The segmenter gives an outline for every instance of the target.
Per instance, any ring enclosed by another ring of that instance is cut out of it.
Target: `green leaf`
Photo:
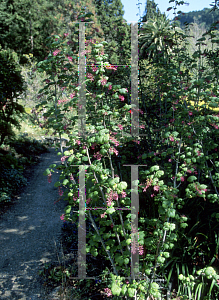
[[[169,209],[167,213],[167,216],[173,218],[175,217],[175,209]]]
[[[68,179],[64,179],[63,181],[63,185],[67,185],[69,182],[69,180]]]
[[[196,176],[190,176],[190,178],[189,176],[187,180],[190,182],[192,182],[198,179],[197,178]]]
[[[44,176],[48,176],[51,172],[49,171],[51,170],[47,168],[44,172],[43,174]]]
[[[121,289],[114,281],[111,288],[111,290],[112,294],[118,296],[120,295]]]
[[[69,204],[65,209],[65,213],[68,214],[70,214],[71,210],[71,206]]]
[[[82,161],[88,161],[88,157],[87,156],[83,156],[85,157],[82,157]]]
[[[108,208],[106,211],[106,213],[112,214],[114,211],[115,213],[115,211],[114,207],[110,207],[112,208]]]
[[[159,166],[152,166],[150,169],[150,171],[151,173],[155,171],[158,171],[159,170]]]
[[[124,261],[125,264],[128,264],[129,262],[129,258],[125,258]]]
[[[122,257],[123,256],[117,256],[115,259],[118,264],[119,262],[120,267],[122,265],[124,261]]]
[[[135,291],[137,291],[133,288],[128,288],[128,294],[130,298],[133,298],[135,295]]]
[[[54,185],[54,187],[58,187],[62,185],[61,184],[60,182],[56,182]]]
[[[51,168],[55,168],[56,166],[56,164],[52,164],[48,167]]]
[[[127,288],[125,284],[122,286],[121,294],[124,296],[126,294]]]
[[[123,181],[122,181],[118,184],[118,188],[121,190],[125,190],[127,187],[127,183]]]
[[[127,92],[128,91],[124,88],[120,88],[122,89],[119,89],[119,93],[122,94],[126,94]]]

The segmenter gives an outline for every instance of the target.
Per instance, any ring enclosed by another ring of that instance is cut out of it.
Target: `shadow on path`
[[[47,291],[42,285],[42,280],[38,274],[39,269],[45,262],[56,261],[58,260],[55,242],[59,248],[59,241],[61,234],[61,226],[63,221],[59,219],[64,210],[66,204],[64,200],[54,203],[59,197],[57,188],[54,187],[54,183],[58,180],[59,176],[57,171],[52,174],[52,183],[48,183],[47,177],[42,174],[49,165],[54,163],[59,164],[61,159],[56,153],[55,149],[51,148],[49,153],[41,154],[40,162],[33,170],[34,173],[28,185],[16,202],[7,212],[0,216],[0,299],[23,300],[46,299]],[[59,257],[62,256],[58,248]]]

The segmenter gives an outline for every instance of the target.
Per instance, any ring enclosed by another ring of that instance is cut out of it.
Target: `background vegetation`
[[[139,145],[132,141],[128,142],[121,147],[119,157],[115,159],[116,172],[129,183],[128,173],[121,169],[121,164],[147,162],[149,167],[156,163],[169,172],[169,178],[165,178],[171,182],[174,169],[166,162],[176,161],[177,147],[170,142],[162,143],[167,125],[173,133],[188,116],[182,114],[178,119],[172,104],[172,98],[190,108],[193,116],[197,110],[196,120],[200,126],[193,131],[186,124],[181,133],[189,132],[180,151],[192,152],[196,147],[189,137],[193,137],[208,141],[206,148],[202,148],[205,158],[204,163],[194,153],[186,157],[188,165],[191,159],[197,159],[199,170],[194,171],[203,184],[208,184],[208,189],[202,198],[194,192],[191,198],[186,191],[190,182],[181,175],[177,183],[181,185],[179,201],[176,205],[179,213],[186,218],[188,226],[178,230],[178,238],[166,263],[158,272],[156,280],[163,278],[165,282],[162,286],[169,299],[180,296],[186,299],[218,299],[218,290],[215,285],[211,290],[211,278],[198,277],[195,272],[205,267],[212,267],[218,272],[219,265],[218,254],[219,241],[218,230],[218,186],[217,153],[218,133],[217,116],[219,108],[217,103],[218,91],[218,40],[219,11],[216,4],[211,8],[185,14],[179,12],[172,22],[166,18],[165,14],[161,14],[155,2],[150,0],[146,2],[145,13],[141,21],[148,23],[139,27],[139,64],[140,68],[139,79],[139,104],[142,112],[141,121],[144,125],[140,132],[146,134]],[[129,65],[131,57],[131,29],[124,21],[121,0],[103,1],[75,1],[63,0],[59,1],[41,0],[34,1],[24,0],[3,0],[0,4],[0,162],[1,166],[0,177],[0,203],[10,202],[19,189],[27,183],[24,172],[27,167],[36,162],[35,156],[47,150],[38,140],[43,140],[42,136],[57,136],[56,131],[47,127],[46,107],[43,103],[48,97],[40,92],[47,81],[46,73],[39,73],[36,66],[49,55],[48,38],[53,34],[68,38],[73,56],[78,54],[78,29],[77,20],[83,13],[92,12],[92,22],[86,27],[87,39],[106,40],[109,45],[103,49],[109,56],[109,64]],[[141,193],[140,204],[140,217],[147,223],[148,229],[152,233],[155,225],[152,220],[158,218],[157,205],[151,196],[151,186],[145,194]],[[109,72],[109,81],[130,89],[130,68],[117,67],[118,72]],[[72,251],[72,244],[75,239],[75,232],[66,225],[65,232],[66,251]],[[56,282],[63,282],[63,273],[56,269],[50,267],[50,273],[44,270],[43,274]],[[82,289],[92,287],[93,282],[76,283]],[[198,280],[195,287],[185,283],[194,280],[190,276],[197,276]],[[151,254],[153,250],[144,251],[144,259]],[[130,105],[130,95],[124,98],[126,103]],[[95,289],[100,291],[102,287],[96,282]],[[182,273],[185,279],[179,280],[178,275]],[[73,70],[77,72],[77,58]],[[123,160],[124,157],[131,157],[129,162]],[[137,156],[145,152],[142,160]],[[214,192],[215,198],[207,197]],[[86,58],[89,63],[90,58],[88,53]],[[150,246],[148,238],[146,248]],[[65,97],[64,89],[61,96]],[[73,112],[74,117],[78,114]]]

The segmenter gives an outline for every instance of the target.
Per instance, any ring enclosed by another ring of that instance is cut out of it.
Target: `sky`
[[[124,16],[124,20],[125,18],[128,23],[128,24],[132,22],[138,22],[140,16],[135,14],[139,14],[138,3],[142,3],[140,6],[139,4],[141,16],[142,18],[145,8],[146,4],[146,0],[121,0],[121,1],[123,5],[123,10],[125,11]],[[192,11],[201,10],[204,8],[211,8],[210,3],[211,5],[214,1],[212,0],[186,0],[185,2],[189,3],[189,5],[184,5],[178,6],[178,10],[177,11],[181,10],[183,12],[187,12]],[[173,6],[174,2],[169,4],[169,0],[155,0],[155,3],[159,5],[158,6],[161,12],[165,12],[168,18],[171,19],[173,18],[173,14],[172,12],[173,10],[166,12],[166,10],[168,7]]]

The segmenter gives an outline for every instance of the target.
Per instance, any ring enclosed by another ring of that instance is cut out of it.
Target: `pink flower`
[[[70,62],[72,62],[72,59],[74,59],[70,56],[67,57]]]
[[[115,227],[113,226],[115,225],[111,224],[111,228]]]
[[[61,50],[56,49],[53,53],[54,56],[58,55],[58,54]]]
[[[170,141],[174,141],[174,137],[171,136],[170,139]]]
[[[63,191],[62,191],[61,187],[58,187],[58,192],[60,197],[61,196],[63,195]]]
[[[75,92],[74,92],[70,94],[70,98],[73,98],[75,96]]]
[[[117,152],[119,151],[114,148],[113,151],[116,155],[117,156],[119,152]]]
[[[69,34],[70,33],[64,33],[64,37],[67,37]]]
[[[61,156],[61,161],[64,162],[66,157],[64,155],[62,158]]]
[[[198,153],[198,156],[201,156],[201,153],[198,149],[197,155]]]
[[[104,79],[101,80],[101,82],[102,86],[106,85],[107,81],[108,80],[104,78]]]
[[[180,177],[181,182],[184,182],[184,177]]]
[[[98,160],[101,160],[102,155],[98,152],[95,154],[94,153],[94,157]]]
[[[65,214],[62,214],[60,217],[61,220],[64,220],[65,216]]]
[[[193,172],[191,170],[187,170],[187,172],[191,174]]]
[[[98,144],[95,143],[91,145],[91,148],[94,149],[96,148],[94,147]]]
[[[188,114],[191,116],[193,115],[193,114],[190,110]]]
[[[138,144],[140,144],[140,141],[136,140],[134,140],[132,141]]]
[[[95,72],[96,72],[98,68],[96,67],[92,67],[92,71]]]
[[[47,178],[49,183],[53,182],[52,181],[51,176],[53,175],[50,173]]]
[[[154,191],[159,191],[159,186],[154,186]]]
[[[120,124],[118,124],[119,129],[122,130],[123,128],[124,127]]]
[[[109,288],[105,288],[104,291],[107,295],[107,297],[113,296],[112,295],[112,293],[110,289]]]
[[[47,84],[48,83],[51,81],[47,79],[45,80]]]
[[[168,162],[172,162],[172,159],[169,159]]]
[[[110,140],[116,145],[114,146],[119,146],[119,143],[114,137],[110,137]]]
[[[103,213],[105,214],[101,214],[101,219],[102,217],[103,219],[106,214],[106,212]]]
[[[109,85],[108,89],[111,90],[112,89],[112,85]]]
[[[121,196],[122,194],[122,198],[125,198],[127,196],[126,192],[122,191]]]
[[[139,245],[139,255],[143,255],[144,251],[143,245]]]
[[[117,192],[114,192],[113,195],[113,200],[118,200],[118,196]]]
[[[119,94],[119,99],[121,99],[121,101],[124,101],[124,96],[120,95]]]
[[[145,125],[140,125],[139,127],[143,129],[145,129]]]
[[[86,199],[86,204],[89,204],[91,200],[91,198],[87,198],[89,199]]]
[[[93,74],[89,73],[87,73],[87,77],[92,81],[94,81],[94,77]]]
[[[136,253],[136,250],[137,246],[135,240],[134,241],[131,246],[131,253],[134,254]]]
[[[79,146],[81,144],[80,140],[76,140],[76,142]]]
[[[154,194],[151,194],[151,197],[154,197]]]

